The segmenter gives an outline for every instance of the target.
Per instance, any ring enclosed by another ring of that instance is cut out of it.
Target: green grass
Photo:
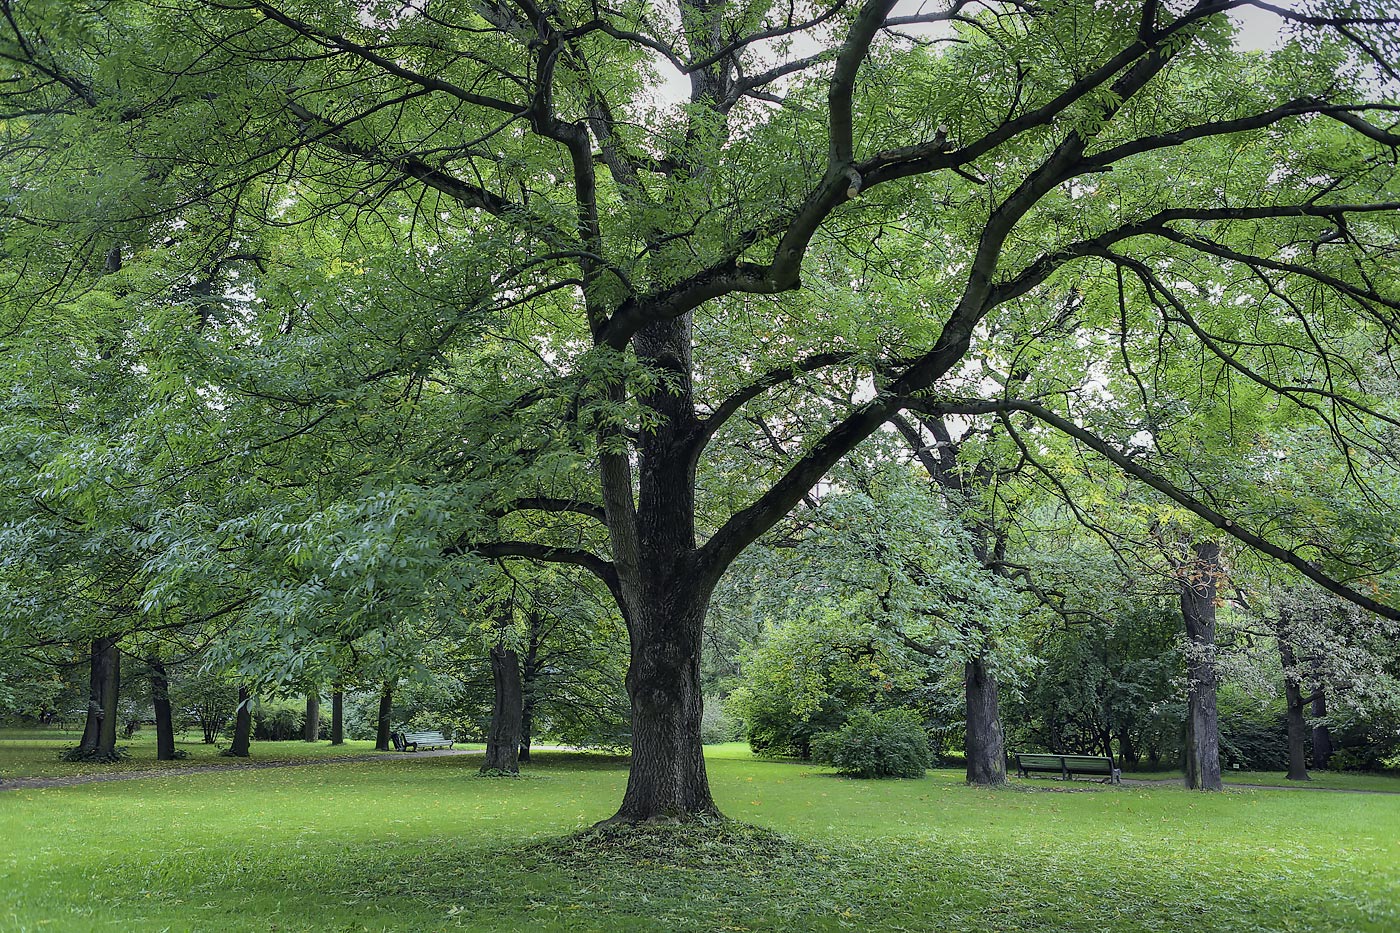
[[[1277,771],[1241,771],[1229,770],[1224,772],[1223,779],[1228,788],[1231,784],[1262,785],[1285,787],[1308,787],[1347,790],[1358,790],[1400,793],[1400,773],[1393,772],[1377,773],[1357,773],[1310,770],[1310,780],[1306,782],[1296,782],[1287,780],[1285,773]],[[1179,770],[1124,772],[1123,777],[1129,780],[1183,780],[1183,772]]]
[[[291,769],[183,774],[143,780],[0,793],[0,930],[211,930],[226,931],[475,930],[972,930],[1141,931],[1383,933],[1400,929],[1400,797],[1267,791],[1206,795],[1171,787],[1125,788],[1024,781],[998,792],[965,787],[954,771],[933,772],[924,780],[868,782],[837,778],[820,768],[752,759],[742,747],[711,748],[712,789],[727,815],[783,834],[783,839],[736,827],[686,828],[581,841],[568,837],[614,810],[626,778],[624,763],[602,756],[540,753],[523,780],[476,778],[479,758],[448,758],[327,764]]]
[[[126,750],[130,757],[116,763],[64,762],[58,757],[64,749],[77,743],[81,733],[58,733],[59,737],[36,738],[34,730],[0,730],[0,781],[10,778],[48,777],[109,773],[118,771],[175,770],[236,765],[244,760],[221,757],[218,752],[228,744],[207,745],[196,739],[177,740],[176,748],[186,752],[189,757],[172,761],[157,761],[154,734],[150,729],[138,732],[130,739],[119,740],[118,747]],[[251,743],[252,762],[290,761],[374,754],[374,741],[348,741],[340,746],[331,746],[328,741],[313,743],[287,741]],[[485,746],[466,744],[461,748],[480,748]]]

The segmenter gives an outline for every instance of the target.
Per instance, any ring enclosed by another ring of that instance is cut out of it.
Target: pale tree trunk
[[[523,700],[519,658],[516,651],[501,645],[491,647],[490,656],[493,677],[494,697],[491,725],[488,733],[485,761],[482,768],[483,773],[518,774],[523,712]]]
[[[338,685],[334,685],[332,695],[332,715],[330,745],[334,746],[343,745],[345,741],[344,737],[343,716],[343,689]]]
[[[391,751],[391,724],[393,689],[392,683],[385,683],[380,696],[376,724],[376,743],[375,750],[380,751]]]
[[[238,702],[235,715],[235,726],[232,744],[225,754],[229,756],[246,758],[250,756],[251,724],[251,698],[247,686],[240,685],[238,689]]]
[[[1215,662],[1216,597],[1221,571],[1219,544],[1207,541],[1193,544],[1193,559],[1177,566],[1181,605],[1187,636],[1188,707],[1186,753],[1186,786],[1193,789],[1218,791],[1223,789],[1219,757],[1219,737],[1217,703],[1217,678]]]
[[[306,702],[306,714],[305,718],[303,740],[310,743],[317,742],[319,737],[320,706],[318,693],[312,692],[307,695]]]
[[[979,656],[965,665],[965,690],[967,710],[966,753],[966,778],[969,783],[980,785],[997,785],[1006,782],[1006,763],[1004,737],[999,715],[998,681],[988,666],[986,657]]]
[[[151,691],[156,731],[157,760],[174,760],[176,756],[173,728],[173,719],[170,699],[168,677],[163,664],[156,656],[147,659],[150,676]]]

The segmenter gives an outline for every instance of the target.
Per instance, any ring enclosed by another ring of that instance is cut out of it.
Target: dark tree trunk
[[[1131,729],[1126,726],[1121,726],[1118,735],[1119,767],[1136,767],[1140,757],[1133,740]]]
[[[89,694],[84,729],[77,751],[82,756],[92,755],[96,753],[100,740],[101,726],[104,713],[104,686],[107,680],[107,670],[110,660],[111,639],[99,638],[91,642],[90,661]]]
[[[979,657],[965,664],[965,688],[967,711],[966,746],[966,776],[968,783],[979,785],[998,785],[1006,782],[1006,763],[1003,731],[999,717],[998,683],[991,671],[985,657]]]
[[[490,651],[494,690],[492,718],[487,738],[486,758],[482,768],[483,772],[518,774],[523,712],[523,697],[519,658],[515,650],[497,644]]]
[[[319,738],[320,711],[319,696],[314,692],[308,694],[306,700],[306,714],[305,718],[303,740],[312,743],[317,742]]]
[[[709,790],[700,732],[702,708],[700,681],[700,652],[704,602],[700,606],[676,607],[677,613],[643,613],[643,618],[632,620],[633,629],[641,629],[641,639],[634,633],[631,662],[625,683],[632,703],[632,762],[627,788],[617,818],[631,821],[673,817],[678,818],[719,814]]]
[[[117,757],[116,747],[118,719],[118,704],[120,685],[120,652],[114,639],[103,639],[107,644],[104,652],[106,659],[103,672],[101,707],[102,713],[95,756],[100,759],[111,760]]]
[[[638,437],[638,481],[634,503],[631,464],[627,456],[606,450],[600,457],[600,477],[618,581],[617,593],[629,629],[630,661],[626,682],[632,710],[632,762],[625,794],[614,821],[630,822],[659,819],[681,819],[719,815],[708,784],[701,739],[700,663],[704,620],[713,588],[723,569],[723,561],[700,563],[695,534],[695,470],[701,432],[690,384],[692,319],[690,315],[645,326],[632,341],[638,358],[671,378],[639,400],[658,416],[658,425]]]
[[[1327,768],[1334,751],[1334,747],[1330,731],[1325,724],[1320,723],[1313,726],[1312,737],[1313,766],[1318,769],[1323,769]],[[1325,691],[1320,688],[1315,688],[1311,703],[1312,716],[1317,720],[1327,716],[1327,709]]]
[[[151,692],[155,723],[157,751],[157,760],[174,760],[176,755],[171,704],[169,696],[169,684],[167,674],[162,662],[158,658],[152,657],[147,659],[150,675]]]
[[[376,739],[376,751],[391,751],[391,722],[393,691],[393,685],[387,682],[383,687],[379,701],[377,718]]]
[[[332,718],[330,744],[335,746],[344,744],[343,716],[343,690],[337,685],[333,688],[332,697]]]
[[[1182,609],[1187,635],[1188,713],[1186,727],[1186,786],[1193,789],[1223,790],[1220,764],[1217,701],[1217,679],[1215,661],[1216,595],[1221,572],[1219,545],[1213,542],[1198,542],[1193,547],[1194,559],[1177,567]]]
[[[1307,726],[1304,710],[1306,705],[1300,680],[1295,652],[1284,629],[1286,625],[1285,619],[1281,623],[1277,641],[1284,677],[1288,755],[1288,770],[1286,778],[1292,781],[1308,781],[1306,746]]]
[[[538,676],[538,664],[536,658],[536,646],[532,644],[522,667],[522,691],[521,720],[518,759],[520,763],[529,763],[533,736],[533,728],[536,680]]]
[[[251,720],[251,698],[247,687],[240,685],[238,689],[238,703],[235,714],[235,725],[232,743],[226,754],[233,757],[250,758]]]

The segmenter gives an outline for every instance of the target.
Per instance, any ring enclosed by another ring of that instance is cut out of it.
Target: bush
[[[927,736],[918,715],[911,711],[895,709],[877,713],[860,708],[851,714],[839,730],[818,735],[813,744],[813,756],[832,765],[842,774],[859,777],[921,777],[932,760]]]
[[[707,698],[704,702],[701,725],[701,738],[703,744],[716,744],[737,741],[743,738],[742,724],[729,715],[719,700]]]

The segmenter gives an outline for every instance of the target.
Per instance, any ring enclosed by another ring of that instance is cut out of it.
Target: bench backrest
[[[1042,754],[1023,754],[1017,753],[1016,758],[1019,767],[1024,770],[1065,770],[1075,773],[1111,774],[1113,769],[1112,759],[1102,756]]]
[[[445,743],[449,741],[441,732],[413,732],[403,734],[404,741],[409,744],[418,743],[422,743],[427,744],[441,742]]]
[[[1061,770],[1061,760],[1062,756],[1046,754],[1017,754],[1016,759],[1020,767],[1037,769],[1044,768],[1049,768],[1057,771]]]

